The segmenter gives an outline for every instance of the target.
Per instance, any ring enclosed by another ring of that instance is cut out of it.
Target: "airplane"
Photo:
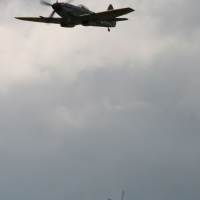
[[[110,28],[115,27],[116,27],[116,22],[129,20],[126,18],[116,18],[118,17],[129,13],[134,11],[136,11],[131,8],[127,7],[127,8],[114,9],[112,5],[110,4],[107,10],[107,11],[100,12],[96,12],[96,13],[90,10],[85,6],[81,4],[77,6],[70,4],[73,0],[69,0],[65,3],[59,3],[58,0],[55,4],[51,4],[45,1],[41,1],[41,4],[46,6],[50,6],[54,9],[53,10],[50,16],[46,18],[42,16],[38,17],[15,17],[16,19],[34,22],[60,24],[61,27],[70,28],[72,28],[78,25],[98,27],[104,27],[108,28],[109,33],[110,32]],[[53,17],[56,12],[61,18],[53,18]]]

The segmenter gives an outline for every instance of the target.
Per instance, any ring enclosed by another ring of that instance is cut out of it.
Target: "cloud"
[[[115,8],[129,6],[135,8],[136,12],[129,15],[130,21],[118,24],[109,34],[104,28],[93,28],[77,27],[73,29],[63,29],[58,26],[24,22],[13,19],[14,16],[49,14],[50,10],[40,6],[37,2],[23,1],[10,2],[0,8],[2,12],[1,24],[0,51],[1,55],[0,64],[0,138],[0,155],[1,161],[0,198],[9,200],[18,199],[39,199],[76,199],[119,199],[121,190],[126,190],[125,199],[194,199],[199,199],[199,185],[200,181],[199,172],[199,123],[200,119],[199,100],[199,24],[194,16],[198,15],[196,10],[198,2],[192,1],[173,1],[175,2],[149,0],[145,2],[141,1],[112,2]],[[105,9],[108,3],[104,0],[100,5],[91,1],[83,3],[96,11]],[[187,14],[185,10],[193,10],[193,15]]]

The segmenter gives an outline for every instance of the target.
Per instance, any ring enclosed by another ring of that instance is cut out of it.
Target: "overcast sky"
[[[49,16],[52,11],[50,7],[41,6],[37,0],[18,0],[6,1],[0,0],[0,8],[1,14],[0,25],[0,200],[106,200],[110,198],[114,200],[121,200],[121,190],[126,190],[124,200],[199,200],[200,196],[200,41],[200,1],[194,0],[125,0],[121,1],[117,0],[107,1],[77,0],[73,4],[83,4],[95,12],[106,10],[111,2],[115,8],[130,7],[136,10],[128,15],[129,21],[118,23],[116,28],[109,33],[106,28],[98,28],[77,26],[73,29],[62,28],[58,25],[50,25],[20,21],[13,18],[23,16]]]

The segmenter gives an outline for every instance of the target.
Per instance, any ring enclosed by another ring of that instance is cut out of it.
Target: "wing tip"
[[[135,10],[129,7],[130,11],[132,12],[136,11]]]
[[[20,20],[24,20],[26,18],[24,17],[13,17],[16,19]]]

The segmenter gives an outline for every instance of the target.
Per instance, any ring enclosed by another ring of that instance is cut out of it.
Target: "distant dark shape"
[[[121,200],[123,200],[124,199],[125,191],[122,191],[122,195]],[[113,200],[109,198],[108,200]]]
[[[70,28],[74,27],[78,25],[88,26],[103,27],[107,27],[109,32],[111,27],[115,27],[116,26],[116,22],[128,20],[127,18],[116,18],[118,17],[129,13],[135,11],[131,8],[126,8],[114,9],[112,5],[109,5],[107,11],[100,12],[94,13],[96,12],[91,11],[86,7],[83,5],[79,5],[77,6],[70,4],[73,0],[69,0],[69,1],[65,3],[61,3],[57,2],[53,4],[43,1],[40,3],[46,6],[50,6],[54,9],[48,18],[40,16],[41,17],[16,17],[16,19],[35,22],[49,23],[60,24],[62,28],[63,27]],[[56,12],[62,18],[53,18],[53,17]]]

